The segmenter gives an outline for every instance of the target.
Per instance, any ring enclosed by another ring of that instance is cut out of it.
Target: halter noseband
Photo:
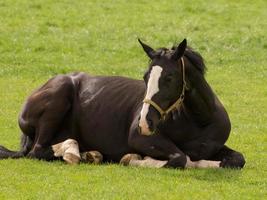
[[[167,115],[172,111],[175,109],[179,110],[183,102],[185,93],[186,86],[185,75],[185,68],[183,56],[182,58],[181,56],[182,70],[183,86],[182,91],[180,97],[176,100],[177,101],[170,106],[170,107],[165,110],[162,109],[158,104],[153,101],[149,99],[144,99],[143,102],[151,105],[159,112],[161,116],[161,120],[165,120]]]

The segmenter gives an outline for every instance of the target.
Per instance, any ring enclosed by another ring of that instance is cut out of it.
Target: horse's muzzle
[[[138,130],[139,134],[148,136],[154,134],[154,131],[150,129],[152,129],[152,128],[147,122],[139,121],[138,128]]]
[[[153,132],[152,132],[148,129],[147,128],[143,128],[139,126],[138,128],[139,134],[148,136],[153,134]]]

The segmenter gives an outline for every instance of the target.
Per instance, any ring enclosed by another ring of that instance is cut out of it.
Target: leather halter
[[[185,73],[185,66],[183,57],[181,57],[182,68],[182,72],[183,86],[182,91],[179,97],[170,107],[165,110],[162,109],[158,104],[153,101],[149,99],[144,99],[143,102],[144,103],[150,104],[152,106],[159,112],[161,116],[161,120],[165,120],[167,115],[172,111],[175,109],[179,110],[181,108],[184,98],[186,86]]]

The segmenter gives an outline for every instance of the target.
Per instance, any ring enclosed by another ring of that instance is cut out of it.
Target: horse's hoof
[[[138,154],[127,154],[125,155],[121,158],[120,163],[121,164],[127,166],[125,165],[129,165],[130,161],[135,160],[142,160],[142,157]]]
[[[79,163],[81,158],[80,157],[79,149],[77,141],[73,139],[68,139],[63,142],[53,145],[52,147],[54,154],[55,157],[60,157],[62,156],[65,161],[69,164],[77,164]]]
[[[80,156],[78,156],[72,153],[65,153],[63,157],[64,160],[69,164],[78,164],[80,161]]]
[[[64,153],[65,149],[62,148],[63,142],[59,143],[54,145],[52,145],[52,149],[54,153],[55,158],[56,157],[60,157],[64,155]]]
[[[237,169],[241,169],[243,168],[245,164],[245,159],[244,161],[243,157],[240,159],[223,159],[220,164],[220,167],[224,168]]]
[[[81,161],[87,163],[99,164],[103,161],[103,157],[101,153],[97,151],[88,151],[90,152],[85,152],[81,154]]]
[[[68,151],[75,151],[75,154],[78,154],[79,152],[78,144],[76,140],[72,139],[68,139],[63,142],[53,145],[52,146],[52,150],[54,151],[54,155],[55,157],[59,157],[64,156],[64,154]]]

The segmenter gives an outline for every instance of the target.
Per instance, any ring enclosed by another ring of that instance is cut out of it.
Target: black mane
[[[204,63],[204,60],[200,54],[192,49],[191,47],[187,47],[185,52],[184,56],[188,58],[190,61],[196,68],[197,69],[204,75],[206,71],[206,67]]]
[[[203,57],[197,52],[190,47],[188,46],[186,49],[184,56],[189,60],[200,73],[204,75],[206,71],[206,66],[205,66]],[[164,48],[160,48],[156,50],[156,56],[161,56],[165,55],[170,54],[175,50],[177,45],[175,46],[174,46],[170,49]]]

